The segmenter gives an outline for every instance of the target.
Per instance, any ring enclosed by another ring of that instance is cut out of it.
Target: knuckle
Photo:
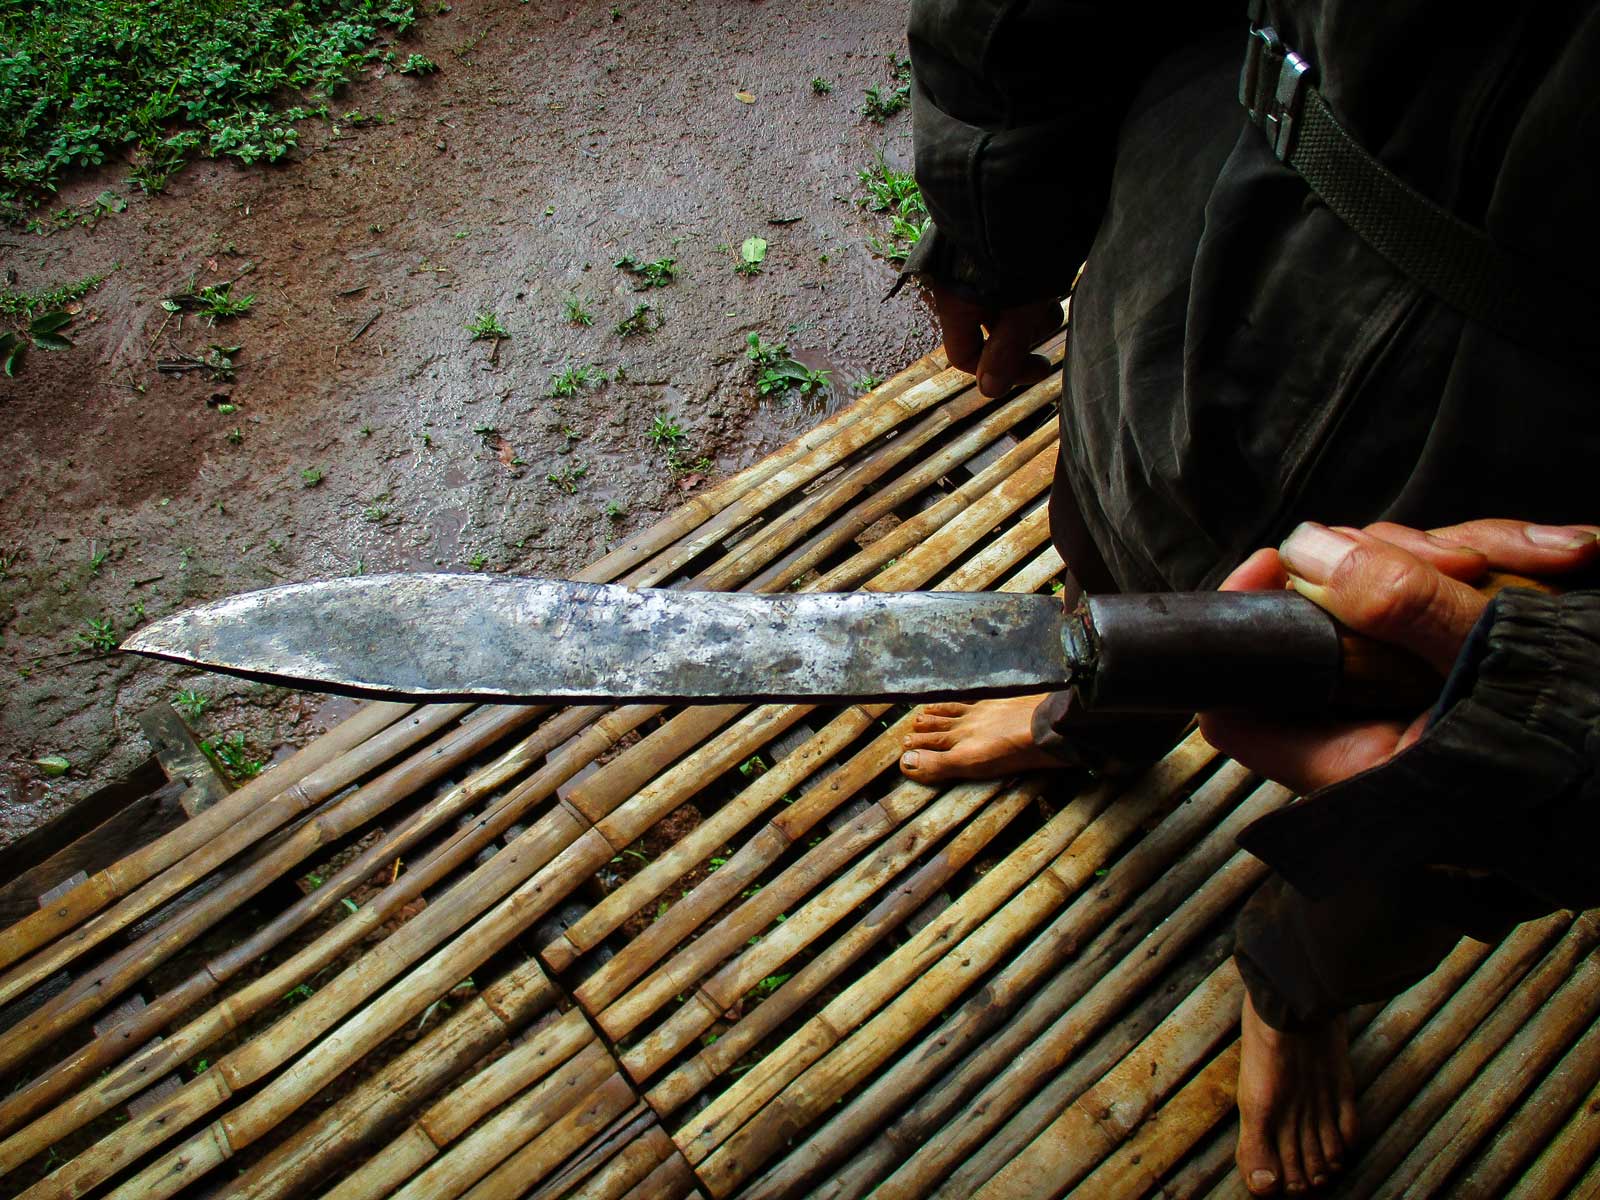
[[[1343,618],[1355,628],[1374,633],[1398,633],[1412,629],[1424,622],[1438,595],[1437,573],[1415,560],[1405,556],[1377,551],[1370,547],[1359,547],[1349,557],[1333,582],[1347,594],[1349,604]]]

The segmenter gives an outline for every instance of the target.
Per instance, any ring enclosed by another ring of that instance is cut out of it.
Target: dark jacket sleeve
[[[1427,730],[1415,745],[1379,767],[1309,796],[1298,804],[1257,821],[1241,835],[1240,842],[1306,894],[1324,897],[1358,877],[1436,863],[1489,872],[1556,907],[1589,908],[1600,902],[1600,780],[1600,592],[1582,591],[1555,597],[1514,588],[1495,597],[1464,649]]]
[[[1106,203],[1119,124],[1151,63],[1193,37],[1197,29],[1233,18],[1244,32],[1243,5],[1190,4],[1132,10],[1122,4],[1002,0],[914,0],[910,23],[916,175],[933,221],[905,268],[954,285],[986,304],[1005,305],[1065,295],[1089,248]]]

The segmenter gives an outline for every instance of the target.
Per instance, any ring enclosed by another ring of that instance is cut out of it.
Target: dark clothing
[[[1391,761],[1251,824],[1239,840],[1278,873],[1247,906],[1238,924],[1236,957],[1258,1011],[1269,1024],[1288,1029],[1316,1023],[1351,1005],[1387,998],[1428,974],[1462,935],[1495,942],[1517,922],[1560,909],[1600,905],[1600,772],[1600,592],[1575,592],[1558,598],[1511,590],[1495,598],[1464,648],[1423,738]]]
[[[1236,100],[1246,29],[1242,3],[1131,11],[1124,5],[917,0],[911,24],[918,177],[936,226],[908,265],[997,307],[1066,293],[1084,255],[1088,259],[1073,295],[1053,520],[1064,559],[1095,589],[1154,590],[1212,587],[1256,546],[1277,543],[1303,518],[1357,526],[1382,518],[1424,528],[1490,515],[1557,524],[1595,518],[1600,401],[1593,373],[1477,326],[1424,292],[1357,237],[1275,156]],[[1319,1019],[1364,991],[1402,986],[1464,931],[1498,932],[1533,913],[1600,898],[1592,849],[1600,820],[1593,777],[1600,744],[1591,692],[1600,672],[1600,597],[1583,593],[1554,608],[1527,600],[1501,606],[1450,687],[1448,710],[1413,751],[1252,828],[1244,842],[1282,873],[1241,923],[1239,957],[1259,1010],[1283,1022]],[[1272,24],[1308,61],[1337,120],[1392,171],[1541,271],[1566,281],[1600,279],[1600,165],[1592,155],[1600,100],[1586,66],[1600,49],[1600,6],[1459,7],[1434,0],[1378,6],[1337,0],[1271,4]],[[1372,922],[1392,931],[1397,960],[1363,983],[1340,974]],[[1392,918],[1402,898],[1418,921],[1406,934]]]

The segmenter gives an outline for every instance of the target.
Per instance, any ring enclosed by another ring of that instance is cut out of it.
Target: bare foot
[[[1358,1132],[1344,1018],[1309,1032],[1287,1033],[1271,1028],[1259,1016],[1246,996],[1241,1017],[1242,1048],[1237,1093],[1240,1122],[1235,1164],[1251,1194],[1301,1193],[1326,1184],[1341,1169]]]
[[[1030,725],[1035,707],[1045,698],[1043,694],[985,700],[974,703],[946,702],[928,704],[915,715],[912,734],[905,739],[900,763],[903,774],[917,782],[930,783],[953,779],[991,778],[1023,770],[1063,767],[1061,762],[1035,746]]]

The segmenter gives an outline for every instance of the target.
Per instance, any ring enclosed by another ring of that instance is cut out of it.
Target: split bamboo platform
[[[1240,981],[1230,959],[1231,919],[1265,870],[1234,844],[1241,827],[1292,798],[1190,736],[1142,776],[1107,782],[1040,775],[935,788],[904,781],[895,767],[909,710],[883,704],[536,708],[372,703],[278,766],[64,891],[0,933],[0,1002],[14,1021],[0,1038],[0,1193],[62,1197],[593,1198],[1242,1197],[1230,1169]],[[1056,450],[1057,379],[991,402],[937,353],[607,554],[583,578],[695,589],[1050,589],[1063,567],[1048,541],[1046,501]],[[1464,941],[1435,975],[1387,1005],[1355,1014],[1353,1049],[1367,1139],[1332,1196],[1548,1197],[1600,1193],[1600,918],[1564,913],[1521,928],[1496,948]]]

